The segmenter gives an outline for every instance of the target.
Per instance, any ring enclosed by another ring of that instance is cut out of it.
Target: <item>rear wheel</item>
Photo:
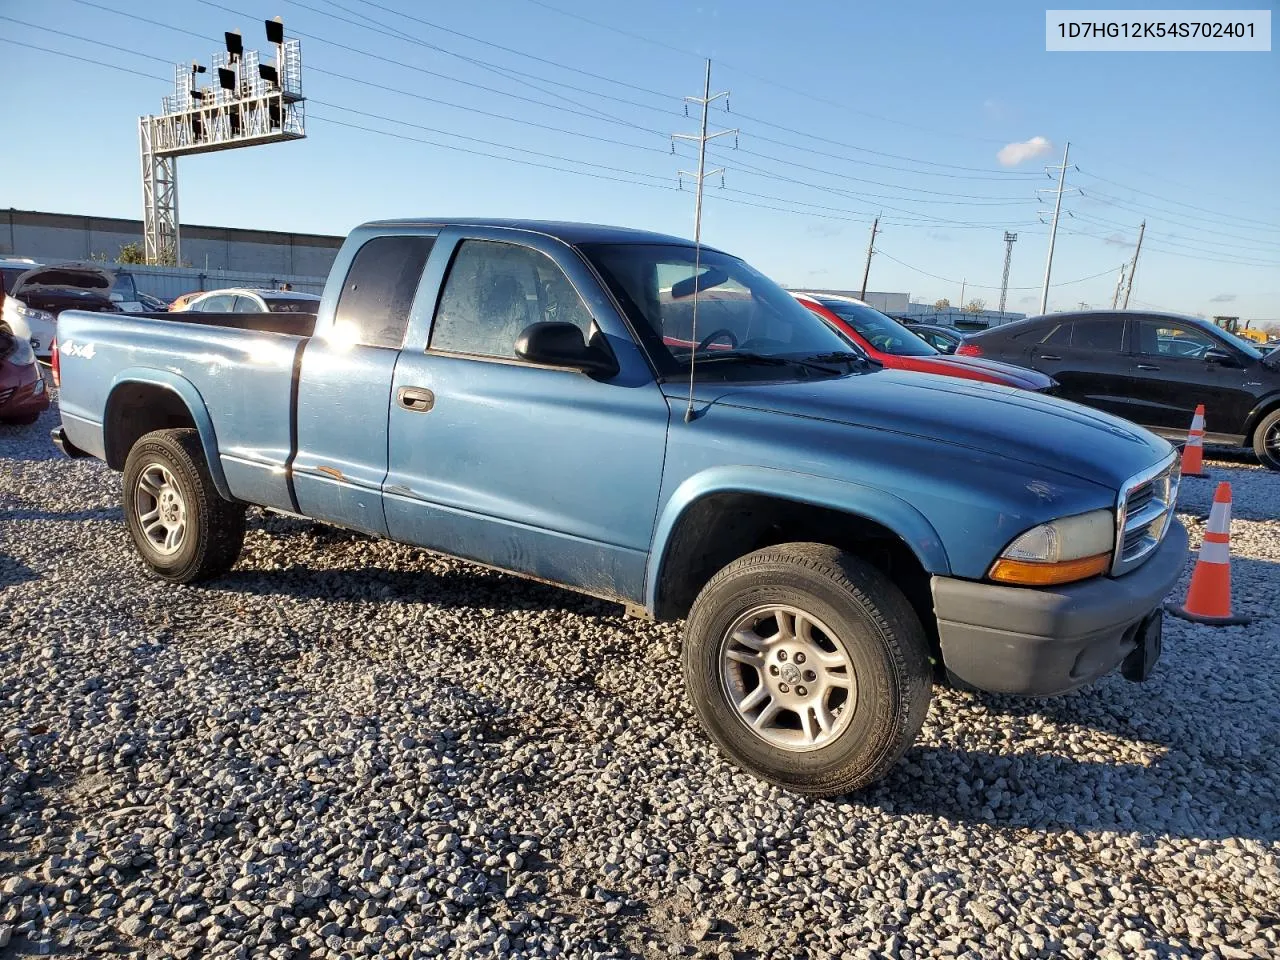
[[[1266,466],[1274,470],[1280,470],[1280,407],[1265,416],[1254,431],[1254,450],[1260,461]]]
[[[730,564],[710,581],[697,598],[687,624],[683,651],[685,675],[693,705],[710,736],[730,759],[756,776],[799,792],[830,796],[863,788],[883,776],[913,742],[923,722],[930,699],[931,672],[927,642],[919,620],[901,592],[873,567],[833,547],[809,543],[793,543],[762,549]]]
[[[197,430],[187,428],[155,431],[142,436],[129,452],[123,474],[123,508],[127,526],[138,552],[149,567],[162,578],[175,582],[190,583],[219,576],[232,568],[242,548],[245,531],[245,505],[226,501],[218,494],[207,466]]]

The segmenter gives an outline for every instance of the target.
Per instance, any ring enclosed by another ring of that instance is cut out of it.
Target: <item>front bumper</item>
[[[1112,671],[1137,648],[1144,619],[1159,607],[1185,567],[1189,555],[1187,532],[1175,517],[1160,546],[1140,567],[1118,578],[1100,577],[1055,588],[1016,587],[933,576],[932,591],[944,664],[951,673],[966,683],[988,692],[1038,696],[1058,695],[1078,688]]]

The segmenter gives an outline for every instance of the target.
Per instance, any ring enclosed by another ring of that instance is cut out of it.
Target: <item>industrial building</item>
[[[265,278],[321,280],[325,278],[345,237],[182,224],[182,265],[195,271],[213,273],[229,272],[259,275]],[[136,244],[140,249],[144,240],[142,220],[74,215],[11,209],[0,211],[0,255],[29,257],[41,262],[99,259],[115,262],[123,245]]]

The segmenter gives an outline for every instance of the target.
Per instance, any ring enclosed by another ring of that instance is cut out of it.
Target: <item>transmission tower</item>
[[[1065,185],[1066,173],[1069,168],[1069,142],[1064,145],[1063,163],[1059,166],[1046,166],[1046,172],[1057,169],[1058,175],[1055,205],[1050,232],[1047,259],[1040,306],[1040,313],[1044,314],[1047,310],[1047,305],[1053,256],[1056,239],[1056,235]]]
[[[225,32],[225,51],[214,55],[213,66],[218,78],[218,87],[199,87],[197,78],[208,69],[197,62],[176,64],[174,94],[163,98],[163,114],[139,117],[139,136],[144,208],[144,248],[147,263],[181,262],[177,190],[177,157],[182,156],[305,138],[300,40],[285,37],[283,23],[277,18],[265,21],[267,41],[275,47],[275,65],[261,62],[257,50],[245,50],[239,31]]]
[[[1005,308],[1007,291],[1010,273],[1013,244],[1017,239],[1017,234],[1006,231],[1004,237],[1006,249],[998,311],[1003,314]]]
[[[710,104],[724,97],[727,113],[729,91],[710,94],[711,62],[709,58],[706,62],[703,97],[685,97],[687,115],[688,103],[701,105],[701,121],[699,134],[672,133],[672,152],[675,153],[675,140],[698,143],[698,163],[696,172],[678,170],[681,189],[684,177],[691,177],[695,182],[695,260],[693,276],[694,287],[692,305],[691,338],[693,345],[690,355],[689,397],[685,415],[685,422],[693,420],[694,367],[698,341],[697,332],[698,301],[700,269],[700,242],[703,190],[706,177],[724,173],[723,167],[708,171],[705,165],[707,143],[720,137],[734,135],[736,145],[737,129],[726,129],[708,133],[708,120]]]

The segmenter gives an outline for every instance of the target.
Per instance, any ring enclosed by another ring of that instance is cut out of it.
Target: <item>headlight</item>
[[[25,339],[16,335],[11,337],[10,346],[3,352],[3,357],[18,366],[24,366],[35,362],[35,356],[30,343]]]
[[[32,320],[46,322],[53,322],[54,318],[52,314],[46,311],[31,308],[27,306],[20,301],[16,301],[16,312],[18,316],[30,321]]]
[[[1115,533],[1115,518],[1112,512],[1104,509],[1060,519],[1034,527],[1015,538],[1005,549],[990,570],[988,576],[998,582],[1035,586],[1064,584],[1100,574],[1107,570],[1112,558]]]

